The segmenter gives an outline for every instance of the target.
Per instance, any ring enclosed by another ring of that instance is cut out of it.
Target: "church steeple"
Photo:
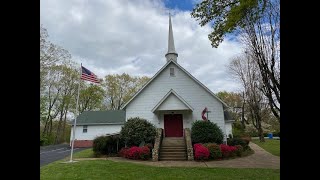
[[[169,26],[168,43],[168,51],[165,56],[167,60],[167,62],[171,60],[175,61],[176,63],[177,61],[178,54],[175,50],[174,41],[172,28],[171,17],[170,12],[169,15]]]

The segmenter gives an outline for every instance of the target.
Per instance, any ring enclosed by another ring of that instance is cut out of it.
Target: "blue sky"
[[[164,3],[167,8],[174,9],[178,9],[184,11],[192,11],[193,8],[197,1],[193,0],[164,0]]]

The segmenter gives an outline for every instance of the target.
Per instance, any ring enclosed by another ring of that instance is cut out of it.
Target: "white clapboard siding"
[[[209,120],[216,123],[223,131],[225,134],[225,127],[223,110],[223,106],[221,102],[207,91],[200,85],[173,63],[170,63],[155,79],[150,83],[125,107],[126,113],[126,119],[133,117],[139,117],[144,118],[156,125],[156,127],[164,128],[163,123],[163,113],[159,114],[153,113],[152,110],[167,93],[172,89],[192,107],[194,108],[192,112],[183,112],[184,128],[188,127],[189,128],[191,127],[191,123],[196,120],[201,120],[201,113],[206,106],[210,112],[209,115]],[[174,68],[175,76],[170,76],[169,68]]]
[[[83,133],[83,127],[81,124],[80,126],[76,126],[76,132],[75,139],[78,140],[93,140],[95,137],[103,135],[116,133],[120,132],[121,128],[124,125],[87,125],[87,132],[85,133]],[[70,141],[71,143],[73,136],[73,126],[71,129],[71,134]]]
[[[191,109],[186,105],[179,99],[178,98],[178,97],[171,93],[163,102],[157,109],[158,110],[186,110]]]
[[[226,135],[230,135],[229,134],[233,135],[232,132],[232,122],[227,122],[225,123],[226,129]]]

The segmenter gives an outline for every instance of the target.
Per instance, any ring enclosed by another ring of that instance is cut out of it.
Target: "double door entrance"
[[[182,114],[165,114],[164,117],[164,123],[165,137],[183,137],[183,121]]]

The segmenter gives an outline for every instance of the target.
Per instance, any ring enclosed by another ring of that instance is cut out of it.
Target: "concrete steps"
[[[187,160],[187,156],[185,140],[183,137],[175,138],[171,138],[163,138],[162,143],[160,150],[160,155],[159,160],[172,161],[182,161]]]

